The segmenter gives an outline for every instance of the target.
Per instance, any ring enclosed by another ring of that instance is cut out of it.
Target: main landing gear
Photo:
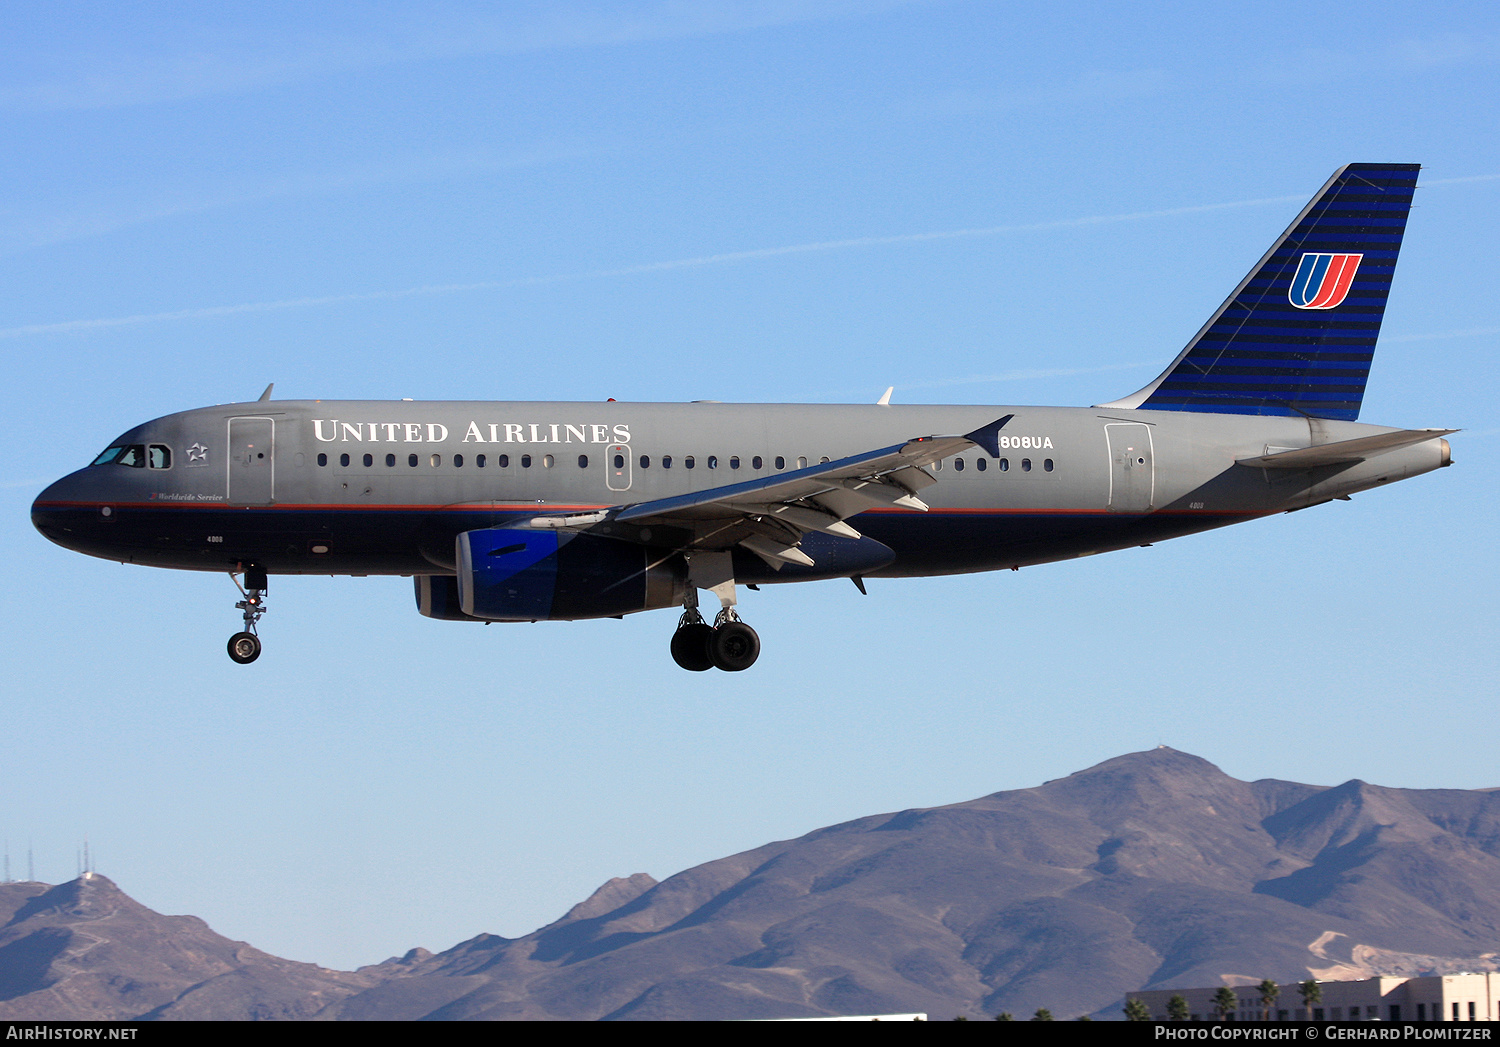
[[[263,648],[256,631],[258,619],[266,612],[264,597],[268,584],[265,569],[252,565],[244,565],[245,582],[243,588],[232,572],[230,576],[244,598],[234,606],[243,612],[244,629],[230,637],[227,646],[229,657],[238,664],[249,664],[258,658]]]
[[[716,617],[712,628],[706,623],[697,608],[696,591],[692,592],[671,642],[672,657],[680,667],[689,671],[699,672],[714,668],[730,672],[744,671],[754,664],[760,652],[760,641],[755,630],[740,620],[732,605],[726,604]]]

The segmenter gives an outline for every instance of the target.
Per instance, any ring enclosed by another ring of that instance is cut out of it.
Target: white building
[[[1332,1021],[1500,1021],[1500,973],[1468,973],[1408,978],[1378,977],[1357,981],[1318,981],[1321,1000],[1304,1009],[1297,982],[1281,984],[1279,996],[1268,1012],[1261,1002],[1257,982],[1230,986],[1237,996],[1237,1008],[1228,1015],[1231,1021],[1295,1020]],[[1127,994],[1145,1004],[1155,1020],[1168,1020],[1168,1002],[1178,994],[1186,1000],[1191,1021],[1217,1021],[1214,1003],[1217,987],[1151,990]]]

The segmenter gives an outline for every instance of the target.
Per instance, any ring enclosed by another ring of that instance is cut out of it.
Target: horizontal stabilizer
[[[1295,449],[1283,450],[1252,458],[1238,459],[1236,464],[1260,468],[1300,470],[1330,465],[1355,463],[1392,451],[1442,437],[1457,431],[1445,429],[1425,429],[1421,430],[1399,430],[1377,435]]]

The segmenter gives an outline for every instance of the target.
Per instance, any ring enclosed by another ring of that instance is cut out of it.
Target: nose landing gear
[[[244,629],[230,637],[227,646],[229,657],[238,664],[249,664],[259,657],[262,647],[256,631],[258,620],[266,611],[264,596],[268,586],[266,573],[263,568],[252,565],[244,565],[245,583],[242,587],[233,572],[230,576],[244,598],[234,606],[243,612]]]

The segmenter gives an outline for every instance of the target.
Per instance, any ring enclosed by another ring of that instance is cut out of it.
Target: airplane
[[[232,660],[250,664],[262,653],[258,627],[272,573],[412,576],[419,613],[440,620],[486,623],[618,617],[652,609],[680,608],[670,654],[687,671],[743,671],[760,655],[760,638],[737,614],[737,587],[849,577],[863,593],[866,578],[928,576],[1012,569],[1129,548],[1330,501],[1450,465],[1449,429],[1399,429],[1356,422],[1419,171],[1416,164],[1351,164],[1340,167],[1161,375],[1132,395],[1091,407],[900,406],[886,395],[866,405],[272,400],[270,385],[259,400],[174,413],[127,430],[88,465],[46,487],[31,507],[35,528],[64,548],[124,563],[229,574],[241,595],[242,627],[227,643]],[[698,609],[700,589],[720,602],[711,624]]]

